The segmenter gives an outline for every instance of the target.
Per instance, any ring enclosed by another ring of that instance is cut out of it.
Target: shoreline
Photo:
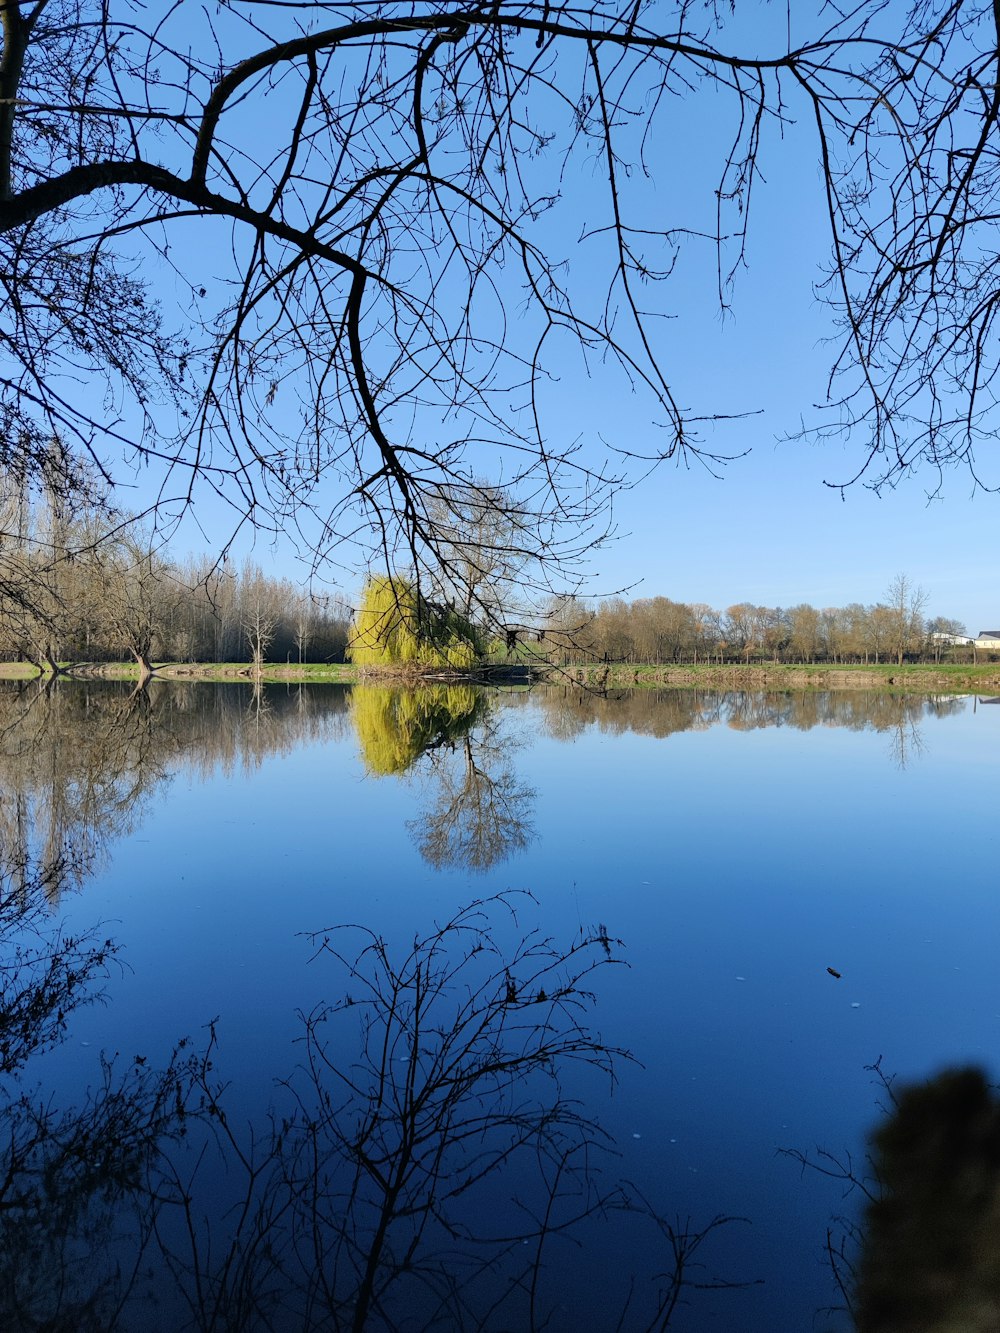
[[[880,665],[805,665],[801,664],[733,665],[625,666],[621,665],[554,668],[547,674],[550,683],[576,684],[592,688],[704,688],[723,691],[771,691],[775,690],[818,691],[873,690],[928,695],[965,693],[1000,694],[1000,662],[974,666],[929,664]]]
[[[346,664],[265,664],[258,677],[250,663],[200,664],[165,663],[157,666],[150,680],[246,683],[310,683],[333,684],[379,683],[405,685],[431,684],[454,681],[489,684],[491,675],[501,684],[504,678],[592,689],[708,689],[722,691],[802,690],[809,691],[877,690],[927,695],[969,693],[1000,695],[1000,663],[968,666],[924,664],[888,665],[804,665],[800,664],[736,665],[623,665],[552,666],[546,663],[498,666],[471,673],[413,673],[390,669],[382,672]],[[68,667],[66,674],[69,679],[104,679],[139,682],[139,669],[134,663],[81,663]],[[0,679],[13,680],[45,679],[27,663],[0,663]]]

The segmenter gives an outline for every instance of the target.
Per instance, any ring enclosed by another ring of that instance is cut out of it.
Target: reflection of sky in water
[[[367,777],[352,734],[310,741],[233,774],[192,777],[183,767],[135,832],[114,850],[111,868],[65,904],[72,919],[113,921],[132,971],[111,985],[112,1003],[77,1015],[68,1047],[50,1058],[51,1068],[82,1072],[102,1046],[163,1058],[173,1038],[219,1014],[223,1064],[246,1108],[267,1102],[270,1076],[291,1066],[296,1009],[309,1008],[330,984],[323,962],[303,969],[310,947],[298,932],[356,920],[405,943],[477,895],[510,887],[534,890],[541,929],[563,939],[600,921],[624,941],[631,968],[604,975],[596,1021],[607,1040],[631,1047],[646,1068],[631,1068],[599,1115],[620,1140],[624,1169],[666,1212],[705,1221],[718,1212],[749,1217],[753,1225],[721,1232],[710,1253],[714,1270],[733,1277],[763,1277],[766,1285],[741,1292],[697,1295],[672,1328],[762,1330],[811,1328],[813,1310],[835,1300],[821,1254],[827,1221],[845,1205],[838,1185],[805,1175],[776,1148],[858,1148],[878,1098],[866,1066],[882,1055],[885,1067],[908,1079],[960,1060],[995,1065],[1000,1028],[994,779],[1000,712],[967,703],[950,716],[922,716],[901,767],[896,733],[822,726],[737,730],[723,724],[659,738],[586,724],[573,742],[553,739],[552,709],[538,696],[501,708],[501,725],[522,742],[509,761],[535,793],[533,841],[486,873],[435,871],[421,858],[409,827],[426,810],[432,773],[427,756],[404,779]],[[610,1244],[593,1266],[629,1261]]]

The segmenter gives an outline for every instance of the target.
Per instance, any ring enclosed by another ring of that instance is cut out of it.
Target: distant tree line
[[[0,659],[28,661],[54,673],[64,663],[135,660],[144,675],[154,662],[341,662],[350,657],[361,665],[470,666],[485,653],[496,659],[525,651],[564,666],[599,661],[614,663],[901,663],[907,660],[974,660],[984,650],[950,643],[947,637],[964,635],[964,625],[948,616],[925,618],[926,594],[904,574],[895,576],[880,603],[818,609],[805,602],[786,609],[741,602],[720,611],[702,603],[686,604],[661,596],[632,600],[617,597],[593,605],[572,596],[553,600],[541,625],[518,624],[517,611],[492,610],[493,631],[456,607],[444,588],[441,601],[426,600],[410,579],[369,578],[353,627],[350,610],[340,597],[315,598],[288,580],[271,577],[250,559],[237,568],[206,557],[176,561],[135,522],[111,519],[103,509],[70,515],[54,486],[37,499],[12,486],[0,500]],[[496,637],[496,625],[507,622],[506,637]]]
[[[898,575],[890,584],[884,600],[868,607],[859,603],[819,609],[805,602],[785,609],[740,602],[720,611],[702,603],[688,604],[657,597],[632,600],[612,598],[594,607],[574,597],[554,602],[540,645],[543,655],[562,666],[590,662],[671,664],[699,662],[730,663],[900,663],[910,660],[973,660],[976,649],[949,644],[943,635],[964,635],[962,623],[944,616],[925,618],[926,594],[905,575]]]
[[[314,599],[288,580],[271,577],[249,559],[236,569],[208,558],[176,561],[135,524],[87,514],[70,516],[52,494],[37,503],[14,491],[0,505],[0,656],[6,660],[24,660],[53,671],[66,662],[134,659],[145,673],[153,660],[215,662],[344,660],[350,613],[339,598]]]

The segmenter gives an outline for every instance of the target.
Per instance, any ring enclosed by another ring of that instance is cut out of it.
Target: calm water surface
[[[487,977],[502,988],[483,1052],[559,1048],[514,1085],[476,1083],[442,1103],[439,1176],[393,1218],[372,1291],[367,1327],[446,1327],[590,1329],[661,1327],[678,1247],[688,1264],[670,1329],[783,1330],[848,1329],[825,1250],[859,1217],[860,1193],[781,1150],[864,1176],[866,1135],[881,1115],[875,1064],[905,1082],[969,1060],[996,1071],[1000,1013],[996,820],[1000,706],[974,699],[900,700],[881,695],[646,693],[604,699],[554,688],[486,695],[459,686],[415,695],[363,688],[155,684],[139,697],[119,686],[61,683],[49,691],[9,685],[1,693],[7,1009],[16,993],[15,947],[51,950],[98,926],[123,952],[61,999],[48,981],[53,1032],[32,1042],[23,1032],[46,1011],[40,1000],[3,1051],[13,1168],[34,1221],[4,1220],[0,1278],[7,1306],[49,1315],[63,1301],[64,1327],[147,1329],[207,1326],[206,1302],[226,1307],[232,1328],[351,1328],[380,1216],[357,1179],[373,1166],[372,1077],[389,1073],[403,1121],[412,1096],[405,1032],[383,1062],[378,1045],[389,1017],[456,965],[465,966],[425,1018],[430,1052]],[[63,1145],[100,1102],[102,1082],[151,1078],[185,1035],[199,1057],[212,1041],[212,1066],[178,1126],[168,1105],[120,1179],[61,1177],[26,1129],[29,1102],[58,1107]],[[565,1112],[558,1137],[506,1156],[533,1107],[554,1105],[557,1073]],[[407,954],[471,904],[509,894],[417,957],[423,971],[399,981]],[[525,938],[576,954],[527,990],[532,958],[513,961]],[[341,1156],[304,1175],[302,1147],[324,1114]],[[327,1264],[338,1289],[303,1294],[302,1276]],[[154,1187],[165,1199],[155,1224],[128,1200]],[[574,969],[596,965],[581,981],[593,1005],[559,994]],[[348,966],[372,939],[384,940],[386,965],[369,952],[352,979]],[[633,1054],[602,1073],[608,1045]],[[587,1025],[587,1040],[566,1041],[571,1021]],[[45,909],[25,917],[27,894]]]

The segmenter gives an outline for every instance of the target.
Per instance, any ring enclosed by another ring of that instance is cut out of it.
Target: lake
[[[486,692],[455,684],[412,693],[378,687],[153,683],[139,694],[123,684],[62,681],[0,688],[4,950],[0,1062],[6,1089],[6,1184],[0,1188],[0,1298],[4,1327],[127,1328],[384,1328],[782,1330],[849,1329],[840,1290],[865,1195],[867,1136],[884,1114],[888,1089],[968,1061],[995,1071],[1000,1015],[997,801],[1000,701],[855,692],[752,695],[650,690],[606,697],[558,687]]]

